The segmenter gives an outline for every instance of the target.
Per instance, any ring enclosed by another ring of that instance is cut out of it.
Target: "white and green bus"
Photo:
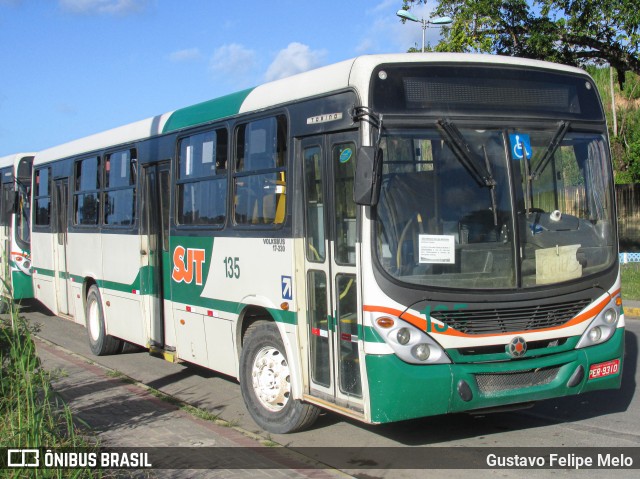
[[[401,54],[364,56],[229,95],[42,151],[35,156],[33,187],[33,276],[36,297],[57,314],[86,326],[92,351],[97,355],[117,353],[125,341],[238,378],[248,411],[261,427],[277,434],[309,427],[322,408],[375,424],[439,414],[520,406],[534,401],[621,386],[624,322],[621,302],[612,172],[605,116],[594,82],[584,71],[555,64],[503,57],[447,54]]]
[[[31,275],[30,230],[30,205],[31,175],[34,153],[19,153],[0,158],[0,307],[0,311],[5,311],[8,304],[7,299],[19,300],[33,298],[33,291]]]

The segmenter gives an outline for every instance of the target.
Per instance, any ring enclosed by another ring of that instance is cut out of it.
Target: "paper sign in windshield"
[[[455,264],[455,237],[451,235],[419,235],[419,263],[440,264]]]

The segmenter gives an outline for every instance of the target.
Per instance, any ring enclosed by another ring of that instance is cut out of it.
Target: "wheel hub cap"
[[[89,317],[88,319],[90,332],[93,339],[97,341],[99,337],[100,333],[99,313],[98,309],[98,305],[94,300],[91,304],[89,308]]]
[[[265,347],[259,351],[254,360],[252,371],[252,385],[258,399],[265,408],[271,411],[276,412],[282,410],[288,402],[290,395],[290,373],[287,361],[282,353],[273,347]]]

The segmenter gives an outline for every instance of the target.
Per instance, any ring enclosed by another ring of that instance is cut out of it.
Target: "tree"
[[[640,7],[637,0],[439,0],[433,16],[451,16],[454,20],[451,25],[442,28],[442,41],[435,47],[435,51],[491,53],[552,61],[577,66],[583,66],[589,63],[607,63],[617,70],[620,87],[624,86],[625,72],[630,71],[640,75]],[[403,0],[403,9],[409,9],[414,3],[426,3],[426,0]]]

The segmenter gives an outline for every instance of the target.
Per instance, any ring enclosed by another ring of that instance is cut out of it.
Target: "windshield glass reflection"
[[[384,156],[382,186],[377,210],[376,246],[379,262],[387,273],[405,282],[439,287],[481,289],[526,287],[561,282],[585,276],[606,268],[613,260],[612,207],[608,190],[610,176],[604,139],[599,135],[571,133],[554,125],[547,129],[523,132],[461,128],[451,124],[445,127],[416,131],[397,131],[382,138],[381,146]]]

